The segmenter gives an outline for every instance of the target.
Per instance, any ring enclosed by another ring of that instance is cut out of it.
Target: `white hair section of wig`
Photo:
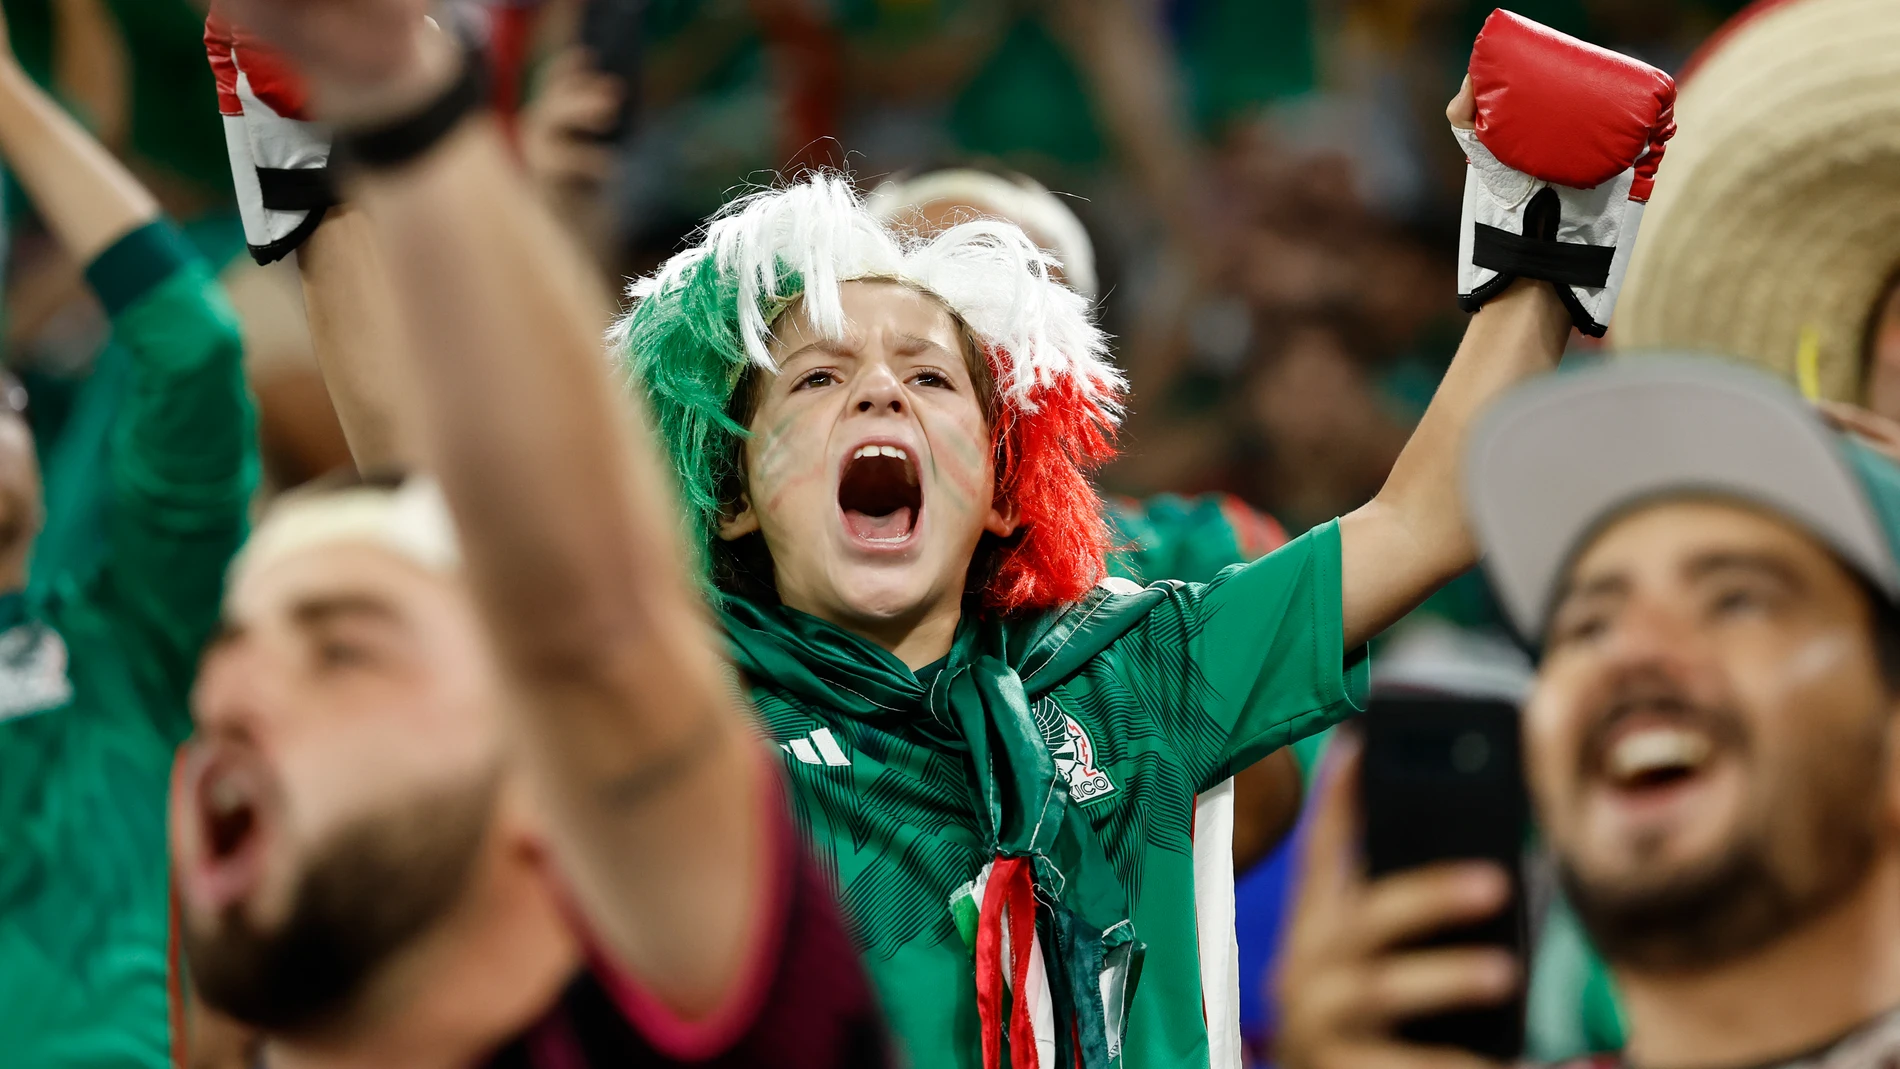
[[[961,316],[981,344],[1008,354],[1008,368],[1001,384],[1005,396],[1033,411],[1033,391],[1059,386],[1064,378],[1071,379],[1084,396],[1106,400],[1119,394],[1125,383],[1120,372],[1108,360],[1107,338],[1091,319],[1089,300],[1051,277],[1052,260],[1017,225],[999,220],[980,220],[958,225],[914,245],[906,260],[906,276],[940,297]]]
[[[1024,175],[1013,178],[969,168],[950,168],[883,182],[865,200],[870,211],[888,225],[904,225],[908,216],[934,203],[965,204],[983,215],[1016,223],[1053,253],[1069,286],[1092,302],[1100,296],[1093,243],[1080,219],[1059,195]]]
[[[813,326],[824,336],[841,339],[846,328],[839,287],[845,281],[889,278],[914,285],[941,299],[970,329],[980,347],[1007,357],[999,385],[1006,400],[1026,411],[1036,410],[1035,392],[1071,382],[1079,393],[1113,416],[1125,379],[1109,361],[1107,338],[1091,318],[1090,301],[1051,276],[1055,260],[1012,222],[982,218],[928,237],[893,232],[870,211],[845,176],[825,173],[784,188],[751,194],[729,204],[710,224],[703,244],[674,256],[655,275],[633,282],[627,295],[637,302],[686,284],[709,255],[720,273],[737,280],[737,321],[747,357],[759,366],[776,371],[768,346],[772,321],[797,296]],[[801,288],[788,292],[779,283],[786,271],[800,276]],[[624,343],[625,320],[609,337]]]

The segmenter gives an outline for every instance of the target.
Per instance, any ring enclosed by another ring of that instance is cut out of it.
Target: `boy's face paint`
[[[843,339],[824,339],[797,305],[779,318],[771,351],[781,371],[763,382],[746,449],[747,497],[720,530],[726,540],[761,531],[773,560],[776,584],[783,603],[895,647],[910,631],[932,618],[957,612],[972,556],[984,531],[1007,537],[1015,528],[1013,510],[999,509],[994,501],[995,471],[985,407],[965,356],[959,325],[937,300],[897,283],[861,281],[840,286],[847,327]]]

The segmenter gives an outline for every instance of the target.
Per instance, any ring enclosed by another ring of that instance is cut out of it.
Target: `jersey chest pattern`
[[[974,877],[989,859],[978,842],[966,753],[932,740],[916,721],[892,717],[889,725],[821,715],[775,692],[756,687],[751,695],[755,709],[778,748],[790,783],[794,810],[825,873],[836,888],[854,937],[874,960],[918,941],[961,945],[948,905],[951,892]],[[1033,704],[1032,713],[1071,796],[1095,827],[1133,905],[1137,902],[1148,850],[1157,848],[1189,858],[1193,802],[1192,780],[1153,723],[1142,724],[1132,704],[1104,721],[1060,691]]]

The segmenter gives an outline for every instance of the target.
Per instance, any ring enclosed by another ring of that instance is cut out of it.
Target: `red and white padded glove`
[[[331,145],[330,131],[308,119],[308,96],[303,80],[286,58],[252,33],[233,27],[215,3],[206,23],[205,45],[216,83],[240,213],[250,252],[259,265],[272,263],[292,253],[320,225],[328,208],[337,203],[328,169]]]
[[[1665,144],[1674,133],[1675,83],[1664,71],[1584,42],[1499,9],[1488,18],[1474,46],[1469,73],[1477,109],[1475,130],[1453,129],[1468,158],[1461,231],[1459,301],[1464,310],[1473,312],[1520,277],[1552,282],[1580,332],[1600,338],[1607,329]]]

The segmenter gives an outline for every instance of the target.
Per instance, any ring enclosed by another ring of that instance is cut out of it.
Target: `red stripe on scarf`
[[[1039,1069],[1030,1007],[1025,992],[1034,937],[1035,904],[1031,865],[1028,858],[997,858],[992,868],[980,909],[976,948],[976,980],[985,1069],[1001,1069],[1003,980],[1003,922],[1007,912],[1009,927],[1011,1013],[1009,1023],[1011,1041],[1011,1069]]]

